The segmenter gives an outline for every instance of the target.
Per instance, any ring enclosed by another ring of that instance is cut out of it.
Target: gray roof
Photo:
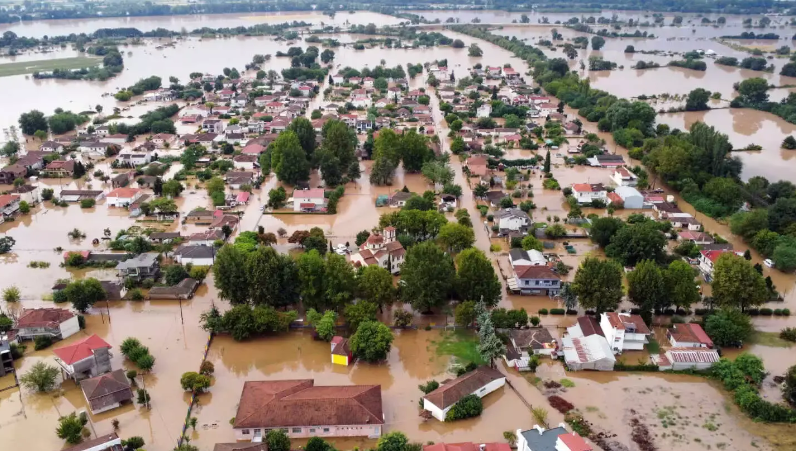
[[[516,248],[512,248],[509,253],[510,255],[510,259],[511,261],[522,260],[530,260],[530,258],[527,251],[520,249]]]
[[[128,259],[124,261],[119,263],[116,268],[119,269],[129,269],[145,267],[150,267],[154,265],[156,261],[159,254],[157,253],[144,253],[137,256]]]
[[[186,258],[211,258],[215,255],[215,250],[212,246],[192,245],[184,245],[177,248],[174,252],[174,254]]]
[[[556,451],[556,447],[555,447],[558,436],[569,432],[563,427],[555,427],[557,428],[548,429],[541,433],[536,428],[520,432],[527,442],[529,448],[534,451]]]
[[[510,217],[517,217],[529,219],[529,216],[523,211],[518,208],[508,208],[504,209],[501,209],[493,213],[493,217],[498,219]]]

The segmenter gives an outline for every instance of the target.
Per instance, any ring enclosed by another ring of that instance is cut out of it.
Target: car
[[[774,263],[771,259],[765,259],[763,263],[765,263],[763,264],[769,268],[774,268],[775,264]]]

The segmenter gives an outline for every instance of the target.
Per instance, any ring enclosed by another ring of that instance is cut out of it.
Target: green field
[[[48,72],[57,69],[78,69],[86,67],[91,67],[100,65],[102,59],[98,58],[82,57],[67,58],[31,61],[19,62],[0,64],[0,77],[27,74],[31,74],[34,72]]]

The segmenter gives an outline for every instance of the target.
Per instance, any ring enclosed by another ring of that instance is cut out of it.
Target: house
[[[493,213],[494,221],[498,224],[499,228],[498,235],[502,236],[507,235],[510,233],[518,233],[523,235],[527,234],[528,228],[532,225],[531,220],[527,213],[517,208],[504,208]]]
[[[89,153],[99,155],[104,155],[108,144],[98,141],[86,141],[78,144],[78,150],[83,153]]]
[[[64,451],[123,451],[125,448],[121,445],[122,441],[115,432],[107,435],[100,436],[94,439],[88,440],[83,440],[80,444],[61,450]]]
[[[727,252],[732,252],[727,250],[701,250],[698,258],[699,262],[699,268],[702,273],[708,278],[712,278],[713,269],[714,265],[718,259],[721,255]]]
[[[488,159],[486,155],[472,155],[466,160],[464,165],[468,168],[471,177],[482,177],[488,174]]]
[[[323,188],[316,188],[314,189],[294,190],[292,195],[294,212],[321,212],[326,210],[326,200]]]
[[[215,216],[214,214],[214,220],[208,226],[210,230],[223,230],[224,227],[227,226],[234,232],[237,228],[240,221],[239,216],[235,215],[225,215]],[[221,213],[219,210],[215,213]]]
[[[598,155],[588,159],[589,164],[594,167],[620,167],[625,165],[624,158],[620,155]]]
[[[233,157],[233,163],[235,169],[248,170],[254,170],[257,165],[258,159],[258,155],[248,154],[241,154]]]
[[[534,327],[527,329],[511,329],[509,332],[509,341],[506,353],[504,357],[509,367],[514,367],[521,371],[525,371],[529,370],[528,366],[531,355],[551,355],[557,350],[557,342],[546,328],[542,327]]]
[[[171,299],[184,300],[192,298],[196,290],[199,286],[200,282],[191,278],[185,278],[175,286],[163,287],[152,287],[147,294],[147,299],[160,299],[158,300]]]
[[[225,174],[224,178],[226,182],[231,188],[236,189],[240,189],[244,185],[253,185],[254,181],[254,173],[246,171],[230,171]]]
[[[54,152],[61,153],[64,151],[64,147],[61,143],[54,141],[44,141],[40,146],[39,150],[43,152]]]
[[[612,175],[612,179],[616,184],[618,186],[625,186],[634,187],[637,185],[638,177],[632,172],[625,167],[616,167]]]
[[[85,199],[93,199],[96,201],[102,200],[105,196],[104,191],[94,190],[61,190],[59,194],[60,200],[67,202],[79,202]]]
[[[214,133],[219,134],[223,132],[224,126],[223,122],[219,119],[212,118],[208,118],[203,121],[201,125],[202,132],[207,133]]]
[[[249,142],[240,152],[244,155],[254,155],[258,156],[264,152],[267,148],[262,145],[258,143],[254,142]]]
[[[9,192],[12,195],[18,195],[20,202],[26,202],[30,205],[37,205],[40,201],[40,197],[39,188],[35,186],[31,185],[22,185],[16,187]],[[2,208],[0,206],[0,211]]]
[[[25,178],[27,174],[27,169],[22,166],[14,164],[15,165],[4,166],[0,171],[0,184],[11,185],[17,179],[21,178]]]
[[[133,396],[130,382],[126,376],[124,370],[119,369],[112,372],[81,381],[80,386],[91,411],[94,415],[120,407],[123,403],[132,402]]]
[[[25,167],[29,171],[34,171],[42,169],[45,166],[43,157],[47,154],[46,153],[37,151],[29,151],[23,156],[19,157],[15,164],[21,166]]]
[[[593,451],[592,447],[586,443],[584,439],[576,432],[569,433],[565,426],[562,422],[558,427],[545,430],[545,429],[537,425],[532,429],[526,431],[516,430],[517,443],[517,451]]]
[[[399,273],[401,265],[403,264],[406,251],[396,237],[396,229],[393,227],[386,227],[382,234],[375,233],[369,236],[367,240],[360,246],[359,252],[350,256],[350,261],[355,267],[360,266],[364,266],[377,265],[388,270],[393,274]]]
[[[190,224],[207,225],[213,222],[213,212],[208,210],[204,209],[197,208],[189,212],[185,217],[185,222]]]
[[[113,190],[106,195],[107,205],[114,207],[127,207],[136,201],[144,194],[141,189],[129,188],[125,187],[123,188],[117,188]]]
[[[182,245],[175,250],[173,254],[176,261],[182,265],[191,264],[195,266],[212,266],[216,252],[214,246],[196,245]]]
[[[491,207],[499,207],[502,199],[503,199],[509,196],[501,191],[490,191],[486,193],[485,197]]]
[[[612,371],[616,360],[606,338],[600,335],[593,334],[579,338],[568,336],[562,337],[562,348],[564,356],[564,360],[568,368],[573,371],[587,370]]]
[[[715,242],[715,240],[712,235],[704,232],[687,231],[683,231],[678,234],[677,239],[681,241],[690,241],[695,244],[700,245],[711,244]]]
[[[213,246],[215,241],[225,239],[224,233],[220,230],[205,230],[205,231],[192,234],[187,240],[189,245],[196,246]]]
[[[49,163],[42,172],[49,177],[57,178],[61,178],[72,177],[74,173],[75,161],[70,159],[66,161],[56,160]]]
[[[412,192],[397,191],[390,196],[389,201],[389,206],[393,208],[401,208],[405,206],[406,201],[414,195]]]
[[[337,85],[342,84],[345,82],[345,78],[344,78],[343,74],[339,73],[330,76],[332,80],[333,84]]]
[[[492,111],[491,104],[489,103],[485,103],[476,109],[476,117],[479,118],[489,118]]]
[[[607,191],[602,184],[577,183],[572,185],[572,191],[573,195],[577,200],[579,204],[590,204],[595,200],[602,201],[608,203]]]
[[[614,194],[618,195],[622,200],[625,209],[639,209],[643,208],[644,198],[642,194],[635,188],[631,186],[619,186],[615,188]]]
[[[479,366],[474,370],[443,384],[423,397],[423,409],[429,411],[433,417],[441,421],[445,421],[448,412],[457,402],[466,396],[473,394],[482,398],[504,386],[507,378],[498,371],[488,366]]]
[[[512,267],[521,266],[547,266],[547,260],[541,252],[534,249],[526,250],[516,248],[512,248],[509,252],[509,257]]]
[[[4,222],[5,219],[11,218],[16,215],[19,210],[20,206],[20,195],[9,195],[0,195],[0,224]]]
[[[152,154],[139,148],[133,151],[126,151],[122,153],[118,156],[119,163],[126,163],[122,166],[129,167],[142,166],[148,164],[152,159]]]
[[[160,244],[165,243],[169,243],[176,239],[181,238],[181,234],[178,230],[178,232],[154,232],[149,235],[149,239],[151,242]]]
[[[0,336],[0,377],[4,376],[11,373],[15,371],[11,349],[11,344],[8,336],[4,332]]]
[[[600,326],[606,339],[611,346],[614,353],[619,354],[626,350],[643,350],[645,344],[649,343],[648,338],[652,333],[643,320],[640,315],[624,313],[610,312],[600,314]]]
[[[557,295],[561,288],[561,276],[555,272],[548,266],[517,266],[513,267],[514,277],[507,281],[510,290],[516,292],[529,295]]]
[[[17,320],[15,328],[17,329],[17,339],[21,341],[26,340],[32,340],[38,336],[44,336],[56,339],[64,339],[80,331],[80,329],[77,316],[65,309],[51,308],[41,308],[37,309],[25,309]]]
[[[267,443],[242,442],[240,443],[216,443],[214,446],[213,451],[268,451]]]
[[[280,428],[284,430],[290,438],[303,438],[315,436],[327,437],[360,437],[377,438],[381,436],[384,422],[380,385],[315,386],[313,379],[293,380],[245,381],[233,424],[236,440],[250,440],[254,442],[261,442],[269,429]]]
[[[118,263],[116,268],[119,272],[119,276],[141,280],[148,278],[157,278],[160,272],[160,268],[158,259],[159,253],[144,253],[126,260]]]
[[[669,349],[665,352],[658,355],[654,355],[650,357],[651,362],[659,367],[660,371],[673,370],[685,370],[689,369],[696,370],[703,370],[707,369],[720,360],[720,356],[717,350],[705,348],[677,347]]]
[[[472,442],[461,442],[459,443],[440,443],[425,445],[423,447],[423,451],[511,451],[511,447],[506,443],[497,443],[497,442],[481,444],[476,444]]]
[[[577,318],[576,324],[567,328],[567,336],[574,338],[579,338],[594,335],[598,335],[604,338],[604,334],[598,321],[592,316],[582,316]]]
[[[151,137],[151,142],[159,148],[168,148],[173,144],[176,137],[175,135],[166,133],[159,133]]]
[[[83,379],[94,377],[111,371],[112,369],[110,360],[112,356],[110,352],[111,346],[95,334],[69,345],[52,350],[56,356],[56,361],[69,378],[71,378],[78,382]]]
[[[334,336],[331,341],[331,353],[332,363],[347,366],[353,362],[353,356],[348,339],[340,336]]]
[[[695,323],[675,323],[672,328],[667,331],[667,338],[673,347],[682,348],[713,348],[713,343],[699,324]]]

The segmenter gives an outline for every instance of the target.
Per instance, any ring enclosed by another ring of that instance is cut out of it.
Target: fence
[[[186,435],[187,429],[189,426],[192,410],[196,402],[197,398],[197,392],[193,390],[191,397],[190,402],[184,421],[180,436],[177,443],[177,449],[181,446]],[[202,359],[200,362],[200,367],[206,361],[214,335],[211,331],[208,337],[203,353]]]

